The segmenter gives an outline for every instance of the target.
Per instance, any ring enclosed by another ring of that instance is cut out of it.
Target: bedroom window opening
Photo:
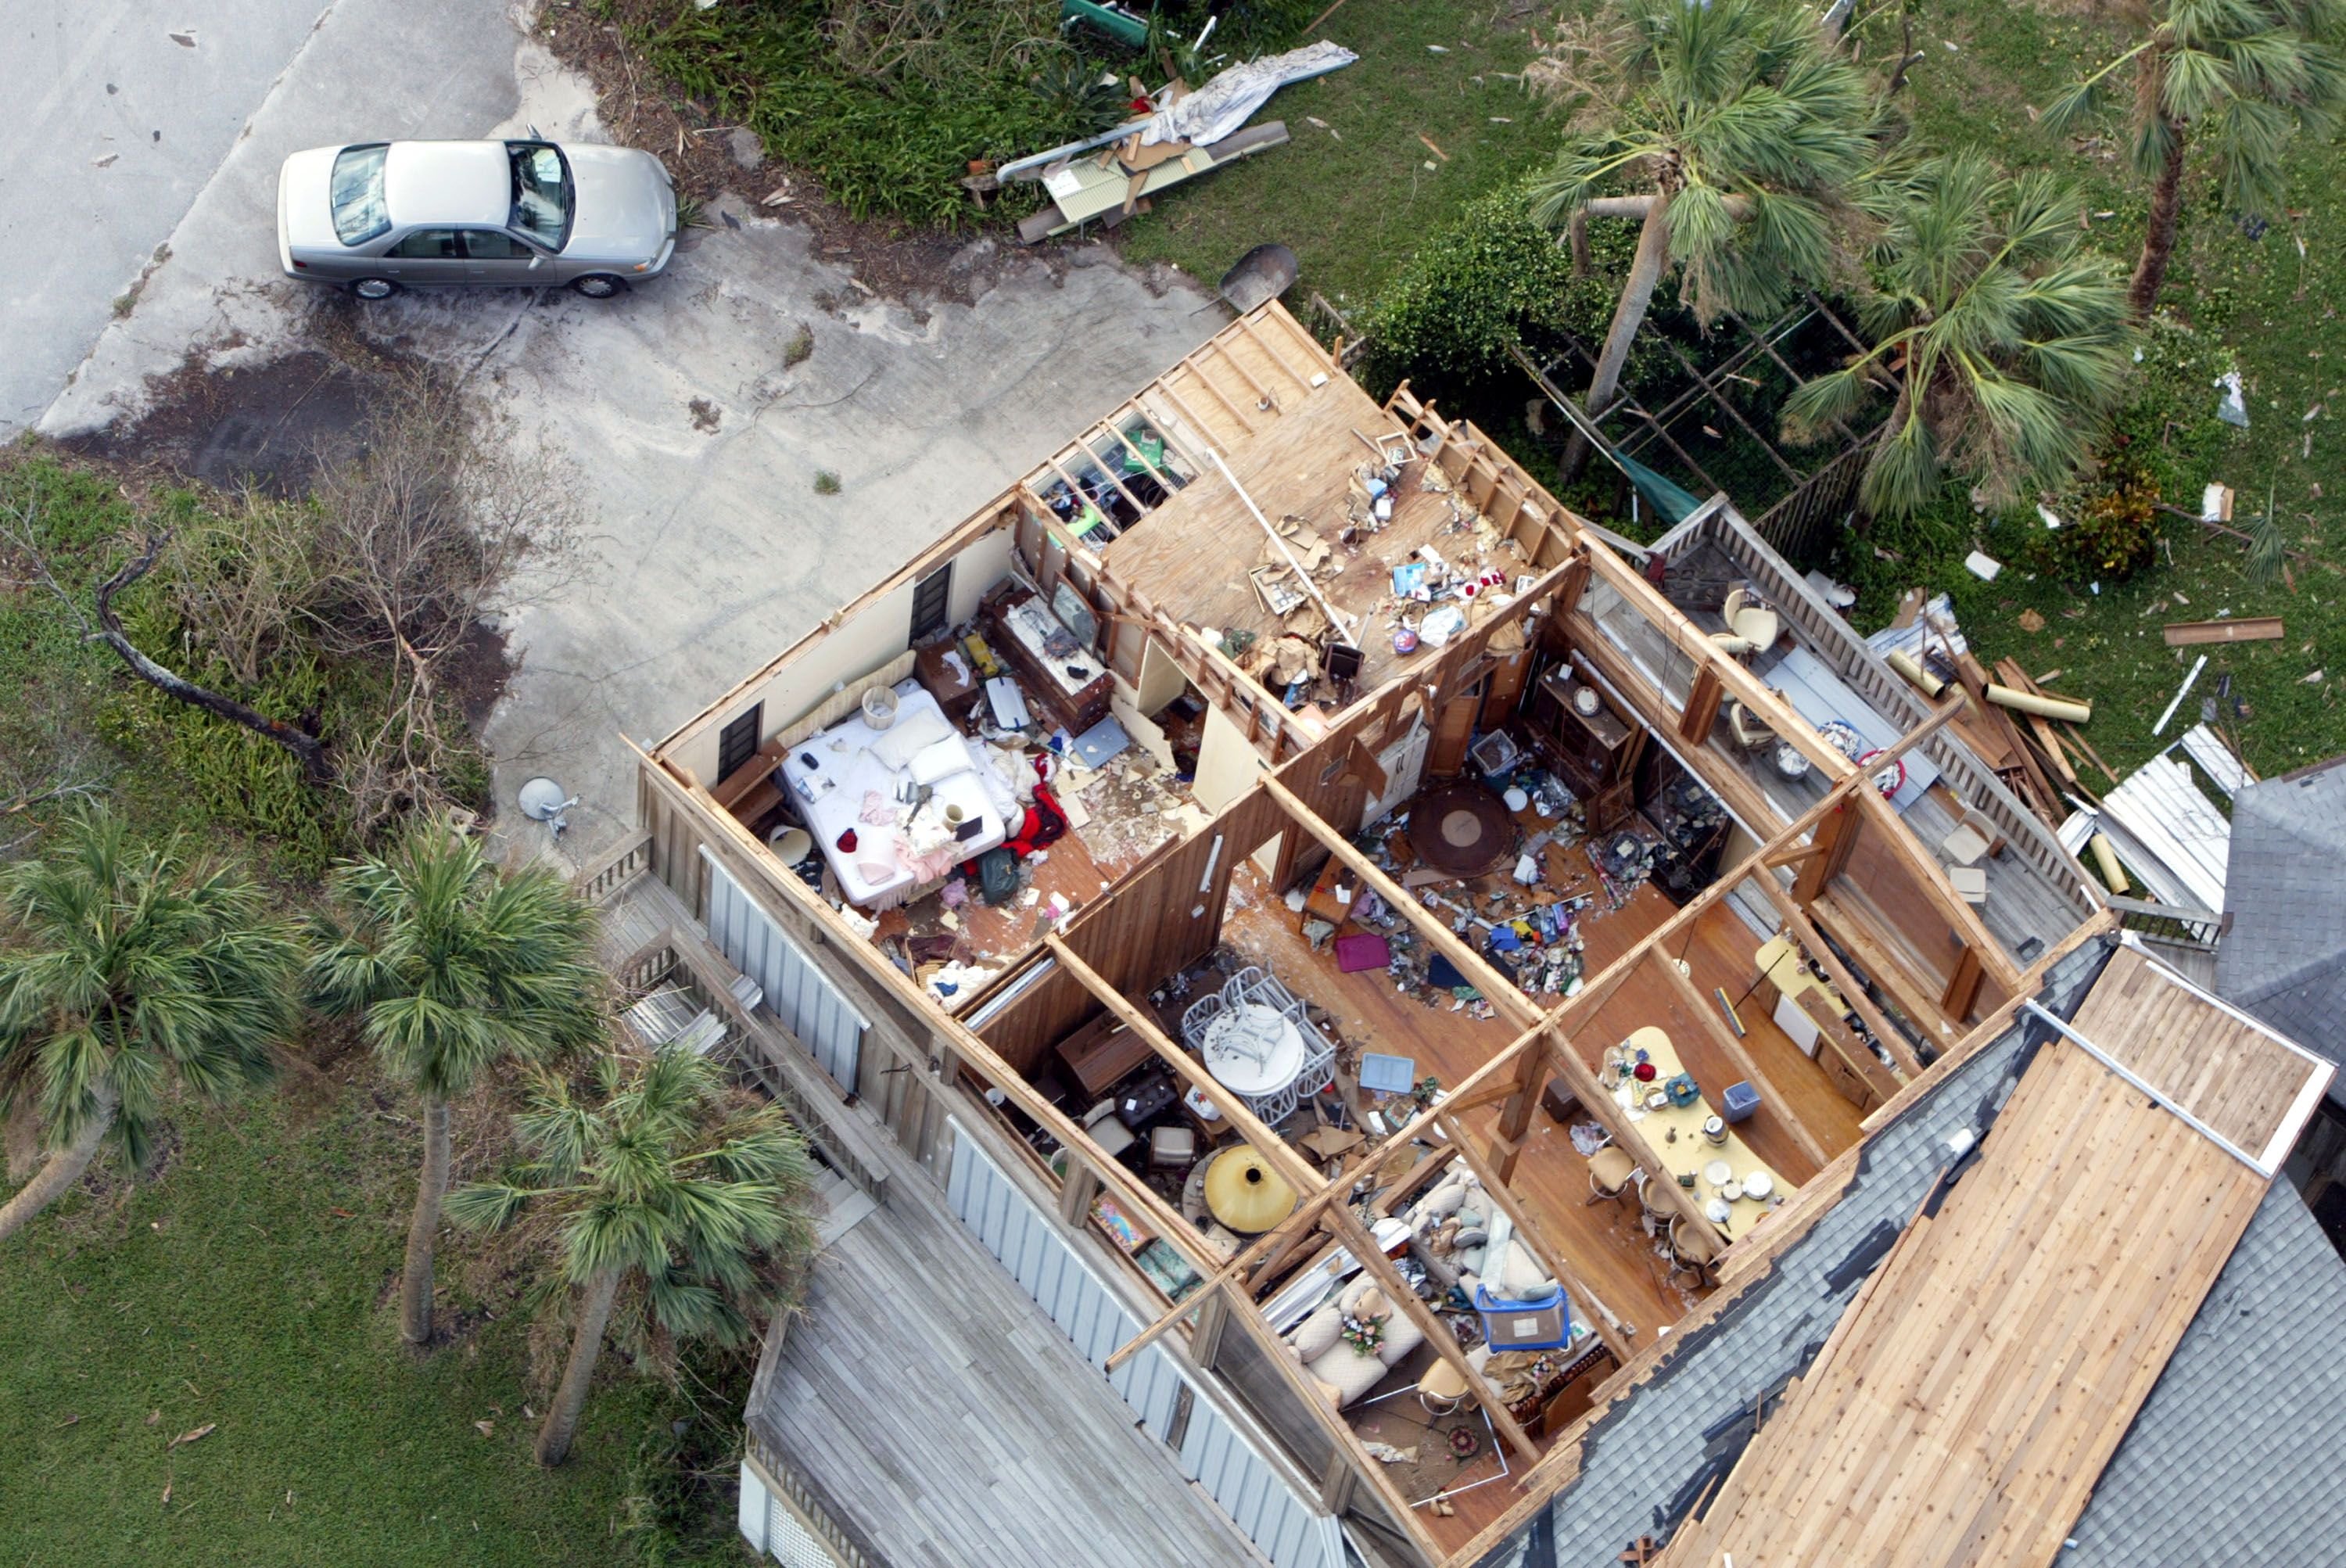
[[[759,748],[762,710],[761,701],[726,725],[720,734],[718,778],[720,781],[729,778],[750,761]]]

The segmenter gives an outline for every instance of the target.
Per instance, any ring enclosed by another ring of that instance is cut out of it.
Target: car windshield
[[[560,249],[570,212],[571,194],[566,164],[558,148],[543,143],[515,143],[508,146],[512,177],[512,207],[509,225],[554,249]]]
[[[335,157],[330,189],[336,233],[343,244],[354,246],[382,236],[391,228],[384,193],[384,168],[388,149],[387,143],[349,147]]]

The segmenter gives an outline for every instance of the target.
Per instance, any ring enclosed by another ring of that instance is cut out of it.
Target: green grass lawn
[[[2035,673],[2061,669],[2060,687],[2097,704],[2088,738],[2121,773],[2175,738],[2225,673],[2248,710],[2234,723],[2250,765],[2268,777],[2346,749],[2346,721],[2336,695],[2346,676],[2346,542],[2334,501],[2346,477],[2339,458],[2337,413],[2346,342],[2335,305],[2346,220],[2333,192],[2346,163],[2338,147],[2304,144],[2293,158],[2289,211],[2252,241],[2221,208],[2205,165],[2194,160],[2181,237],[2164,305],[2182,326],[2154,336],[2143,372],[2147,414],[2121,427],[2160,473],[2167,503],[2196,512],[2206,482],[2232,484],[2240,514],[2261,511],[2270,492],[2294,545],[2320,564],[2293,569],[2295,585],[2255,586],[2246,575],[2239,544],[2168,516],[2153,566],[2127,583],[2063,582],[2028,566],[2044,532],[2032,509],[1984,525],[1959,504],[1846,548],[1838,565],[1865,591],[1856,613],[1861,627],[1880,624],[1902,586],[1915,582],[1953,592],[1965,632],[1985,657],[2013,657]],[[1923,8],[1906,110],[1933,144],[1983,143],[2010,168],[2050,168],[2086,181],[2086,218],[2096,244],[2130,267],[2139,240],[2146,201],[2113,148],[2061,145],[2031,120],[2080,61],[2107,59],[2122,36],[2113,23],[2004,0],[1940,0]],[[2179,650],[2163,646],[2162,624],[2224,616],[2280,615],[2289,630],[2283,642]],[[2245,433],[2216,423],[2214,377],[2237,365],[2246,381],[2251,425]],[[2198,652],[2209,665],[2163,736],[2150,730]],[[1975,545],[2013,565],[1992,586],[1966,574],[1960,561]],[[1890,16],[1866,32],[1873,55],[1895,50],[1897,22]],[[1885,563],[1872,552],[1884,544],[1907,558]],[[2046,622],[2033,633],[2018,623],[2029,609]]]
[[[1121,249],[1131,261],[1175,263],[1210,283],[1253,245],[1280,240],[1296,251],[1302,275],[1289,304],[1299,310],[1315,289],[1347,311],[1366,300],[1431,229],[1451,217],[1466,199],[1537,160],[1552,132],[1512,77],[1533,53],[1526,25],[1538,12],[1507,21],[1508,5],[1438,4],[1432,0],[1349,0],[1312,34],[1354,49],[1360,60],[1331,75],[1280,89],[1256,118],[1284,120],[1292,142],[1167,192],[1121,229]]]
[[[525,1404],[546,1408],[526,1380],[529,1327],[508,1282],[476,1292],[461,1288],[470,1241],[451,1236],[441,1253],[442,1313],[456,1338],[420,1362],[397,1339],[395,1288],[419,1135],[355,1060],[345,1083],[313,1084],[216,1116],[188,1115],[163,1179],[97,1198],[76,1193],[0,1249],[0,1359],[9,1393],[0,1403],[0,1553],[10,1568],[128,1564],[566,1564],[637,1560],[626,1526],[642,1512],[639,1450],[660,1451],[691,1407],[608,1353],[570,1464],[549,1472],[533,1464]],[[704,1495],[699,1561],[735,1561],[723,1500]],[[209,1425],[209,1436],[172,1450],[171,1438]]]

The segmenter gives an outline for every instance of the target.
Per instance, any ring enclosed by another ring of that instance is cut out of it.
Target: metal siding
[[[761,906],[702,846],[699,851],[709,873],[709,928],[711,938],[735,967],[761,985],[768,1007],[844,1091],[857,1093],[862,1039],[870,1025]]]
[[[1095,1367],[1101,1366],[1138,1328],[1124,1308],[1070,1248],[1046,1218],[950,1118],[954,1142],[948,1186],[949,1205]],[[1343,1568],[1342,1542],[1331,1521],[1304,1501],[1200,1391],[1176,1458],[1184,1478],[1195,1481],[1278,1568]],[[1107,1381],[1151,1435],[1164,1441],[1187,1379],[1171,1358],[1153,1345],[1109,1375]]]

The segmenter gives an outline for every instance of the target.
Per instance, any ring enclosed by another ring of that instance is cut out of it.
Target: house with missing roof
[[[2168,965],[1933,705],[1867,646],[1722,496],[1642,546],[1576,517],[1481,432],[1400,391],[1378,402],[1275,302],[1244,315],[638,758],[638,833],[584,874],[642,1035],[723,1051],[795,1112],[822,1161],[831,1207],[806,1310],[769,1333],[748,1410],[739,1526],[754,1548],[791,1564],[1392,1564],[2340,1561],[2341,1266],[2280,1169],[2331,1081],[2332,1064]]]

